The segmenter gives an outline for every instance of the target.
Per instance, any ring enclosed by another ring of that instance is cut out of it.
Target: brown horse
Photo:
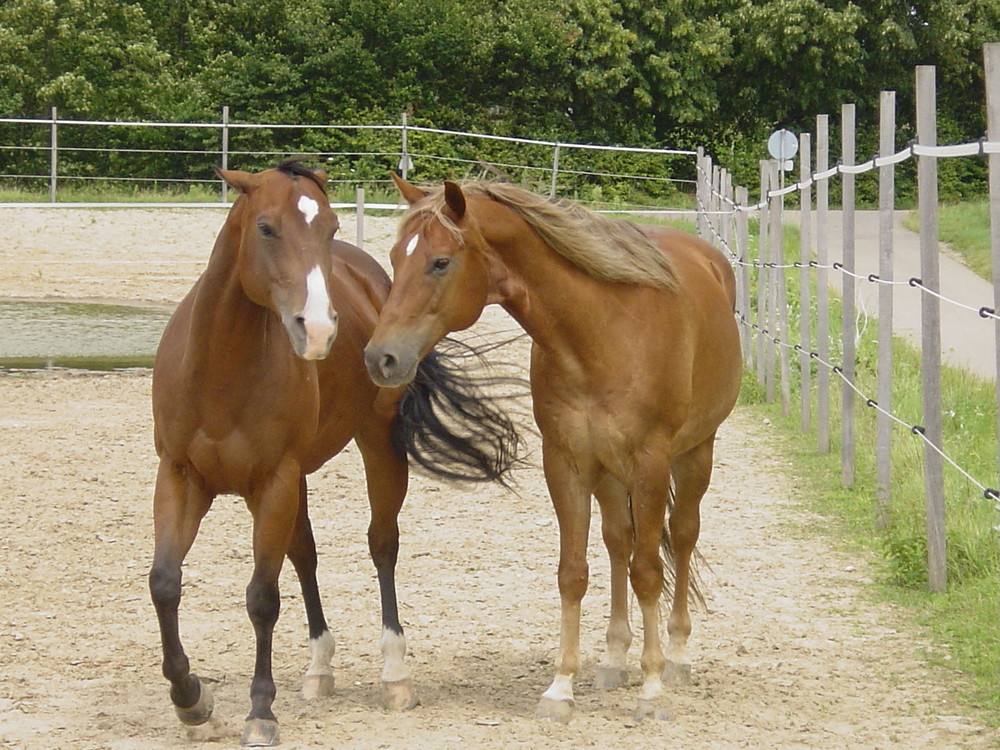
[[[411,388],[376,388],[365,371],[362,353],[390,287],[388,276],[374,260],[357,248],[333,239],[339,223],[325,195],[326,176],[292,161],[258,174],[220,170],[220,174],[239,194],[218,237],[206,269],[167,324],[156,357],[153,379],[154,438],[160,461],[154,497],[155,550],[149,581],[162,635],[164,676],[171,682],[171,699],[181,721],[192,726],[209,720],[213,706],[210,692],[190,670],[178,629],[182,563],[216,494],[242,494],[253,516],[253,574],[246,593],[247,610],[256,634],[256,659],[249,711],[242,740],[245,745],[276,745],[279,728],[271,708],[275,692],[271,666],[272,633],[279,611],[278,577],[286,554],[297,570],[308,619],[311,659],[302,691],[307,698],[328,694],[334,682],[330,662],[334,646],[320,603],[316,576],[317,554],[308,516],[306,478],[354,438],[363,457],[371,511],[368,540],[381,591],[384,701],[389,707],[403,709],[415,705],[409,673],[404,663],[405,641],[398,617],[394,577],[398,548],[398,515],[407,490],[407,452],[427,468],[450,477],[497,479],[512,461],[511,424],[478,395],[469,378],[435,353]],[[475,423],[457,436],[443,425],[461,423],[441,417],[457,412]]]
[[[395,282],[365,354],[369,373],[381,387],[401,386],[414,376],[420,361],[446,333],[473,325],[487,303],[500,303],[532,337],[531,380],[534,413],[543,441],[543,469],[560,528],[559,588],[562,602],[561,635],[555,679],[540,701],[539,716],[567,721],[573,710],[572,680],[579,670],[580,606],[588,584],[587,545],[592,495],[601,507],[603,536],[611,562],[611,610],[605,662],[598,668],[597,686],[613,687],[627,681],[626,654],[632,639],[627,608],[628,579],[641,606],[644,640],[641,662],[643,678],[636,717],[663,715],[658,705],[664,670],[682,680],[690,674],[685,648],[691,628],[689,613],[690,563],[700,528],[699,504],[710,480],[716,431],[736,402],[741,374],[739,338],[734,315],[734,275],[725,258],[714,247],[683,231],[611,221],[569,202],[553,203],[514,186],[495,183],[445,184],[429,193],[395,177],[409,208],[391,255]],[[660,644],[657,603],[666,584],[660,544],[674,556],[674,590],[666,659]]]

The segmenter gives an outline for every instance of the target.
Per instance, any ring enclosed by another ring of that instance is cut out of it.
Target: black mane
[[[326,189],[325,185],[315,173],[312,169],[299,159],[288,159],[281,162],[276,168],[289,177],[293,179],[297,177],[305,177],[311,180],[325,193]]]

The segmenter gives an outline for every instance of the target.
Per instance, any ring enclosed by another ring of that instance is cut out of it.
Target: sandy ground
[[[869,564],[839,552],[818,532],[824,521],[805,511],[787,466],[770,449],[769,428],[738,409],[720,433],[714,484],[705,499],[701,550],[712,566],[705,576],[710,608],[694,617],[692,685],[670,690],[671,720],[632,723],[635,688],[605,693],[590,688],[606,625],[608,573],[594,514],[591,590],[584,604],[583,671],[577,682],[577,715],[567,727],[533,720],[534,703],[550,681],[558,631],[557,529],[537,464],[521,471],[517,495],[494,487],[467,489],[416,477],[403,512],[398,585],[420,707],[403,715],[379,709],[379,618],[376,582],[365,544],[367,513],[359,456],[352,445],[311,478],[311,507],[320,553],[320,583],[338,643],[336,695],[307,704],[295,695],[308,660],[304,614],[290,567],[282,577],[284,610],[276,631],[274,661],[279,693],[275,704],[286,748],[651,748],[996,748],[998,734],[975,720],[955,701],[956,676],[923,663],[929,644],[890,607],[868,597]],[[214,688],[219,726],[191,736],[175,719],[159,669],[159,639],[145,580],[151,554],[150,505],[156,462],[151,439],[148,372],[93,374],[53,371],[0,376],[0,747],[36,749],[235,747],[247,705],[254,645],[242,598],[250,572],[249,515],[236,498],[218,499],[186,564],[181,627],[194,667]],[[0,210],[7,232],[0,249],[0,296],[119,299],[174,304],[202,269],[223,215],[213,210]],[[384,261],[395,220],[377,218],[366,225],[368,248]],[[485,329],[511,325],[495,312],[480,324]],[[344,216],[342,237],[354,241],[353,217]],[[631,654],[633,679],[638,677],[638,641]]]

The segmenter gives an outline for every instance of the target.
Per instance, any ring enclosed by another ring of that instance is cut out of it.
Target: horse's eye
[[[451,263],[451,259],[446,257],[437,257],[431,263],[431,269],[432,273],[440,275],[447,271]]]
[[[268,238],[274,238],[278,236],[271,226],[265,222],[259,222],[257,226],[260,233],[263,237]]]

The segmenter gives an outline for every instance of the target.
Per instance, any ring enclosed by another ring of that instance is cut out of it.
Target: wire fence
[[[357,188],[390,190],[389,172],[394,170],[409,178],[424,179],[495,176],[517,182],[552,195],[567,195],[591,204],[620,203],[626,197],[638,208],[662,207],[664,199],[689,192],[695,181],[694,150],[630,147],[553,141],[457,131],[410,125],[404,113],[399,123],[382,125],[249,123],[232,122],[228,106],[222,108],[220,122],[132,122],[61,119],[55,107],[48,119],[0,118],[0,183],[48,193],[49,203],[63,202],[73,186],[97,183],[129,189],[218,191],[220,205],[228,202],[227,185],[212,173],[212,166],[258,171],[286,158],[302,158],[325,166],[334,190],[348,193]]]
[[[891,508],[892,428],[900,428],[922,441],[928,576],[930,589],[942,592],[947,586],[946,537],[943,466],[948,465],[1000,511],[1000,434],[995,447],[996,469],[989,478],[968,467],[969,446],[960,456],[944,450],[941,378],[943,333],[951,345],[977,321],[992,323],[993,341],[985,330],[971,338],[970,346],[993,354],[991,372],[981,374],[996,381],[1000,370],[1000,233],[1000,43],[984,46],[988,133],[976,143],[937,145],[935,71],[931,65],[917,67],[917,140],[895,153],[895,92],[881,92],[879,127],[881,154],[859,164],[854,161],[855,105],[843,104],[841,115],[841,163],[829,167],[829,118],[821,114],[816,121],[816,170],[812,171],[812,133],[800,134],[800,180],[779,188],[778,161],[761,162],[760,201],[750,204],[746,188],[732,186],[730,174],[701,152],[698,157],[698,231],[728,252],[738,272],[738,308],[744,357],[771,401],[781,399],[783,411],[790,414],[794,356],[799,359],[798,387],[803,431],[811,431],[813,399],[816,403],[816,432],[821,453],[831,450],[830,379],[834,376],[841,382],[840,443],[843,485],[855,484],[856,403],[876,411],[876,520],[885,525]],[[959,290],[976,298],[966,299],[942,290],[938,241],[937,159],[987,158],[989,165],[993,266],[992,299],[988,299],[989,283]],[[917,315],[920,335],[922,419],[918,422],[896,413],[892,404],[894,290],[919,294]],[[913,158],[917,161],[920,229],[920,274],[897,279],[895,272],[902,259],[894,256],[895,166]],[[877,169],[879,173],[878,271],[858,272],[853,178]],[[859,283],[877,287],[878,312],[876,393],[868,392],[857,376],[859,327],[868,315],[858,311]],[[799,195],[800,259],[789,263],[785,257],[782,216],[784,196]],[[842,179],[842,260],[830,261],[829,180]],[[831,338],[833,308],[828,297],[832,279],[840,278],[842,339]],[[794,280],[800,295],[797,336],[789,317],[788,292]],[[759,217],[757,251],[751,249],[748,217]],[[941,303],[955,310],[943,331]],[[1000,425],[1000,395],[995,406]],[[839,365],[831,353],[840,352]]]

